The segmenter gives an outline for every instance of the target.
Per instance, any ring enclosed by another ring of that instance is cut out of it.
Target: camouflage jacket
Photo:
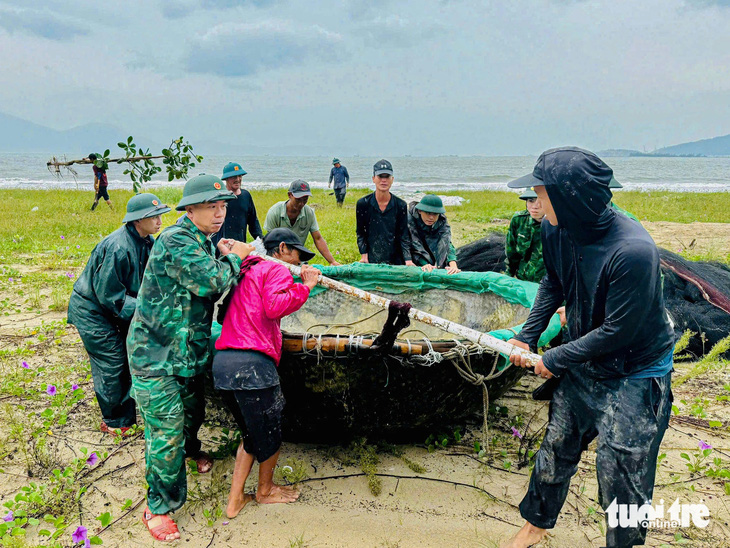
[[[190,377],[202,373],[210,359],[209,342],[214,301],[234,282],[235,275],[240,269],[241,259],[233,253],[216,260],[214,244],[187,217],[178,225],[173,225],[162,232],[153,247],[138,295],[136,308],[127,339],[127,348],[131,375],[148,377],[157,376],[172,376]]]
[[[515,213],[511,220],[505,243],[505,252],[506,256],[505,267],[506,273],[511,276],[523,280],[539,283],[545,273],[545,267],[543,261],[541,233],[541,223],[533,220],[527,210]]]

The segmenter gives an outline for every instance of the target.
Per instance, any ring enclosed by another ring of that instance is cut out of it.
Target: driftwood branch
[[[55,157],[47,162],[47,167],[67,167],[76,164],[92,164],[95,162],[88,158],[84,158],[79,160],[64,161],[64,162],[57,160]],[[118,158],[108,159],[107,162],[110,163],[134,162],[147,160],[164,158],[163,154],[156,156],[139,156]]]

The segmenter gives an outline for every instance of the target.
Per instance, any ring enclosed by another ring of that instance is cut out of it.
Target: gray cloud
[[[89,34],[89,30],[76,21],[60,16],[51,12],[31,9],[0,7],[0,26],[11,33],[25,33],[48,39],[60,41],[67,40],[77,36]]]
[[[297,27],[286,21],[265,21],[254,24],[221,24],[193,40],[190,50],[185,61],[185,66],[190,72],[215,74],[226,77],[238,77],[247,76],[269,68],[297,65],[310,60],[336,58],[335,47],[343,40],[339,34],[330,32],[317,26]]]
[[[177,19],[185,17],[199,10],[225,10],[240,7],[252,6],[255,7],[265,7],[276,4],[280,1],[278,0],[178,0],[174,1],[163,1],[160,6],[163,16],[169,19]]]
[[[707,7],[730,7],[730,0],[685,0],[685,2],[688,6]]]

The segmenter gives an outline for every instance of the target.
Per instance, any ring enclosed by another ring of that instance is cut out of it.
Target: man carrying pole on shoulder
[[[536,544],[554,527],[582,454],[592,440],[597,437],[596,464],[601,505],[605,509],[612,505],[651,505],[658,450],[669,421],[672,400],[671,385],[674,336],[664,309],[658,250],[643,226],[609,207],[612,170],[593,153],[573,147],[548,150],[540,156],[532,174],[508,183],[511,188],[533,187],[546,213],[541,227],[545,270],[532,310],[520,334],[509,342],[535,351],[537,340],[552,316],[565,300],[570,342],[547,351],[535,366],[535,373],[549,380],[543,388],[553,388],[547,431],[538,452],[528,491],[519,507],[526,524],[504,547],[523,548]],[[643,545],[647,529],[639,523],[625,526],[608,522],[605,546],[612,548]],[[521,356],[511,356],[512,364],[526,366]]]
[[[185,456],[196,461],[199,472],[206,473],[212,468],[212,458],[201,451],[197,434],[204,417],[203,374],[211,359],[209,342],[214,301],[234,283],[242,261],[254,247],[238,241],[225,239],[216,244],[221,258],[216,260],[215,247],[209,237],[219,231],[225,219],[227,201],[235,198],[218,177],[202,174],[189,180],[184,187],[183,197],[176,209],[187,213],[182,222],[164,230],[153,248],[137,299],[137,307],[129,331],[127,347],[132,378],[132,392],[145,422],[147,505],[142,519],[156,540],[171,541],[180,538],[177,526],[168,514],[180,508],[187,499]]]

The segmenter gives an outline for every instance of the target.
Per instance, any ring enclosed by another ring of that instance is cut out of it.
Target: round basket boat
[[[469,419],[481,419],[487,390],[489,401],[498,398],[523,374],[523,370],[508,366],[507,360],[492,351],[463,340],[437,327],[416,321],[401,331],[396,342],[386,351],[371,348],[389,313],[372,304],[335,291],[315,288],[305,305],[297,312],[283,319],[281,326],[284,333],[283,353],[279,368],[282,389],[286,400],[284,415],[285,438],[292,441],[331,441],[363,436],[400,440],[421,439],[428,433],[464,425]],[[449,276],[442,272],[423,273],[417,268],[357,264],[341,267],[320,267],[326,276],[396,301],[408,302],[415,308],[506,340],[519,332],[535,296],[537,285],[491,272],[470,272]],[[555,317],[540,342],[544,345],[559,332],[559,321]]]

